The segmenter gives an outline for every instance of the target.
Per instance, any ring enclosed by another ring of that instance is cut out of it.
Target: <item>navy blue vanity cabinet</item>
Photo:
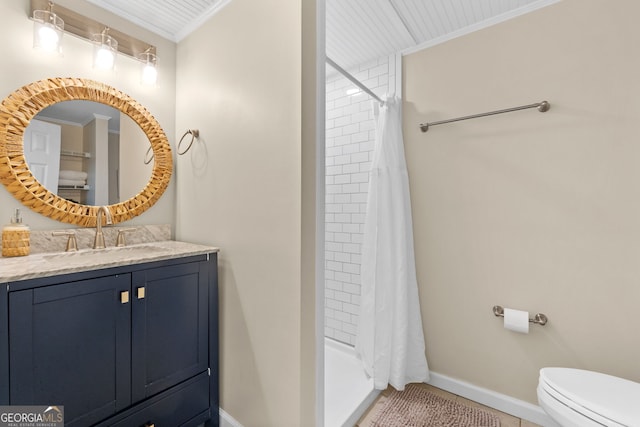
[[[10,392],[12,405],[29,405],[34,404],[51,405],[64,404],[66,424],[71,426],[90,425],[116,413],[130,405],[131,398],[130,385],[131,316],[130,305],[120,302],[121,296],[129,292],[131,277],[130,273],[69,282],[9,293],[9,306]]]
[[[0,386],[0,405],[64,405],[66,426],[148,426],[165,427],[206,425],[218,427],[217,253],[167,260],[2,284],[0,318],[6,316],[8,325],[0,323],[0,338],[9,337],[0,347],[0,382],[8,377],[8,386]]]

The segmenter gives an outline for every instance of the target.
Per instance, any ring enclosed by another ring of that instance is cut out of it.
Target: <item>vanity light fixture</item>
[[[63,19],[53,12],[53,1],[48,1],[48,10],[33,10],[33,19],[34,23],[33,32],[33,43],[34,47],[50,52],[61,53],[61,41],[64,29],[64,23]]]
[[[72,10],[58,5],[55,6],[55,15],[51,10],[53,3],[49,0],[30,0],[31,6],[31,15],[34,21],[34,46],[36,45],[36,34],[40,32],[35,26],[40,25],[39,29],[46,24],[47,29],[43,30],[45,34],[58,31],[56,39],[60,40],[63,32],[67,32],[94,43],[93,66],[98,69],[114,69],[117,53],[128,56],[156,68],[157,59],[156,48],[148,43],[126,34]],[[148,74],[153,75],[154,71],[149,69]],[[47,46],[53,45],[53,42],[48,42]]]
[[[106,27],[101,33],[92,35],[91,39],[94,44],[93,53],[93,66],[98,69],[111,70],[115,69],[115,62],[118,49],[118,41],[108,34],[110,28]]]
[[[149,85],[154,86],[157,82],[157,56],[151,51],[155,48],[150,47],[137,57],[142,61],[141,82],[145,85]]]

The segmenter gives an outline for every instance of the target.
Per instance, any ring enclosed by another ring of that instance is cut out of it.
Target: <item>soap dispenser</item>
[[[29,254],[30,250],[30,228],[22,222],[22,218],[20,213],[20,209],[16,209],[14,215],[11,219],[9,224],[5,225],[2,230],[2,256],[6,257],[25,256]]]

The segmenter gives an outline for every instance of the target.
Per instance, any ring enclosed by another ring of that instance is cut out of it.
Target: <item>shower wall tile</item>
[[[326,84],[326,150],[325,283],[325,336],[350,345],[355,345],[360,301],[361,248],[366,210],[366,204],[370,169],[375,136],[375,124],[371,98],[362,91],[349,95],[346,91],[356,87],[339,73],[328,76]],[[396,91],[396,62],[400,59],[395,55],[368,62],[348,71],[380,97]]]

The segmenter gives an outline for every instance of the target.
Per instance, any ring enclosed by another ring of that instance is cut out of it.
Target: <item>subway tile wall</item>
[[[325,336],[350,345],[355,345],[360,299],[360,280],[361,246],[363,235],[370,167],[375,137],[375,125],[372,99],[342,75],[328,69],[326,84],[326,161],[325,278]],[[400,75],[400,55],[394,55],[372,61],[347,71],[380,97],[395,93]]]

